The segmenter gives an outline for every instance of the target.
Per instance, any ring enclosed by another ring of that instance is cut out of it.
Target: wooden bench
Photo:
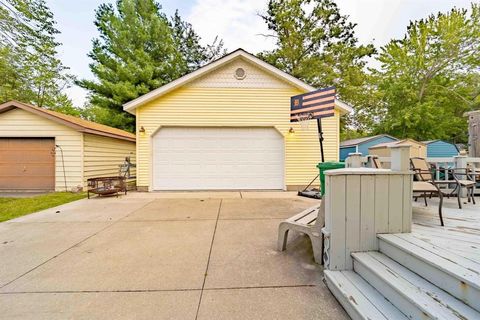
[[[325,223],[325,213],[324,200],[321,203],[309,208],[290,218],[280,223],[279,228],[277,247],[278,251],[285,251],[288,239],[288,234],[290,230],[296,231],[308,235],[311,241],[314,254],[314,258],[315,262],[322,264],[323,260],[323,235],[321,231]]]

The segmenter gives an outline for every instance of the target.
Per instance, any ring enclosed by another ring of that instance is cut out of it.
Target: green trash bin
[[[336,169],[345,168],[345,163],[343,162],[325,162],[321,163],[318,163],[317,168],[319,169],[319,173],[321,192],[322,197],[325,193],[325,171]]]

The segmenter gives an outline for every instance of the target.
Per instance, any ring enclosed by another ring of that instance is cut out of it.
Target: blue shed
[[[423,141],[423,143],[427,145],[427,157],[450,157],[457,156],[459,152],[458,148],[455,144],[440,140],[432,140],[430,141]]]
[[[398,139],[389,135],[385,134],[367,137],[355,139],[347,140],[340,143],[340,161],[344,161],[348,156],[349,153],[359,152],[363,155],[368,155],[368,149],[372,146],[382,143],[386,143],[399,140]]]

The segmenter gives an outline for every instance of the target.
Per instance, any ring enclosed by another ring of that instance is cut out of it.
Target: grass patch
[[[18,217],[53,207],[66,203],[81,199],[86,197],[86,193],[55,192],[37,196],[25,198],[0,198],[0,222],[6,221]]]

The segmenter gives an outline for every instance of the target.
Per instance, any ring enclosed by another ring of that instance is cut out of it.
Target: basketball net
[[[310,121],[309,120],[313,119],[313,114],[311,113],[306,112],[304,113],[299,113],[295,115],[296,120],[300,123],[302,131],[303,130],[308,130]]]

